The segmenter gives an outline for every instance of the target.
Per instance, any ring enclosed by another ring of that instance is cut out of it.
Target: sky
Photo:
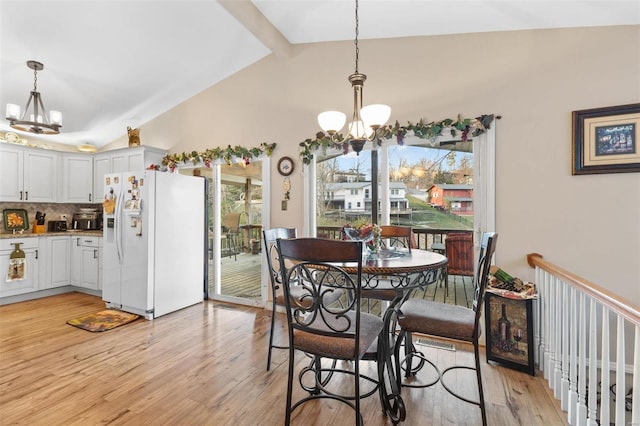
[[[433,162],[443,159],[450,151],[446,150],[432,148],[426,149],[422,147],[404,146],[395,145],[389,145],[389,156],[391,165],[396,168],[403,158],[410,165],[417,164],[422,157]],[[367,179],[370,179],[369,173],[371,168],[370,165],[370,150],[364,150],[358,156],[354,152],[338,157],[338,162],[342,170],[356,169],[359,160],[361,162],[361,171],[367,173]],[[472,160],[473,153],[456,152],[456,164],[465,156]],[[448,162],[444,159],[441,164],[443,170],[448,170]]]

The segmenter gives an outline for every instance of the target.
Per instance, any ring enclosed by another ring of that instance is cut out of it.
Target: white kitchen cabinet
[[[37,291],[38,289],[40,265],[39,252],[39,238],[9,238],[0,240],[0,280],[0,297],[12,296]],[[17,281],[6,282],[6,276],[9,266],[11,253],[14,251],[16,242],[20,244],[20,249],[25,253],[26,263],[26,269],[24,279]]]
[[[103,153],[94,155],[93,162],[93,186],[94,184],[93,191],[96,202],[102,202],[103,198],[104,184],[104,175],[111,173],[111,161],[109,153]]]
[[[46,274],[45,279],[42,284],[41,289],[53,288],[63,286],[70,284],[70,236],[51,236],[46,238],[47,242],[47,247],[45,255],[46,263]]]
[[[96,202],[101,202],[103,194],[104,186],[103,180],[105,174],[147,169],[152,164],[161,164],[162,158],[166,155],[166,151],[161,149],[144,146],[119,149],[94,154],[94,191]]]
[[[56,202],[58,195],[58,166],[59,156],[56,152],[40,149],[0,144],[0,201]]]
[[[93,167],[93,157],[89,155],[76,155],[62,154],[62,197],[61,202],[72,203],[90,203],[95,202],[93,180],[94,176]]]
[[[101,288],[100,270],[101,250],[101,238],[93,236],[73,236],[71,239],[71,284],[77,286],[97,290]]]

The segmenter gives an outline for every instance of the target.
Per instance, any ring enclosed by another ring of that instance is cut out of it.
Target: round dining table
[[[425,250],[391,249],[383,249],[376,253],[365,252],[363,256],[361,289],[366,290],[395,290],[395,296],[383,313],[385,339],[379,339],[379,345],[385,352],[382,379],[380,385],[384,387],[386,397],[382,402],[385,413],[395,423],[403,421],[406,416],[405,406],[402,399],[400,379],[398,370],[401,360],[393,360],[394,355],[392,349],[395,345],[395,321],[398,311],[405,300],[410,297],[414,290],[425,287],[437,281],[440,271],[447,266],[447,258],[441,254]],[[348,273],[357,273],[358,266],[354,263],[347,263],[338,265]]]

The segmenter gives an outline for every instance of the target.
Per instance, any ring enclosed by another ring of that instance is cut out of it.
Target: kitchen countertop
[[[16,234],[8,233],[0,233],[0,239],[15,238],[42,237],[51,236],[62,236],[67,235],[71,236],[75,235],[80,236],[92,236],[103,237],[103,230],[88,230],[86,231],[69,231],[51,232],[39,233],[25,232],[21,234],[17,233]]]

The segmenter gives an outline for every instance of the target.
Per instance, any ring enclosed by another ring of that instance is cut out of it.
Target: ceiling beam
[[[276,56],[288,58],[293,57],[293,46],[282,34],[259,10],[250,0],[219,0],[219,3],[257,38],[271,50]]]

